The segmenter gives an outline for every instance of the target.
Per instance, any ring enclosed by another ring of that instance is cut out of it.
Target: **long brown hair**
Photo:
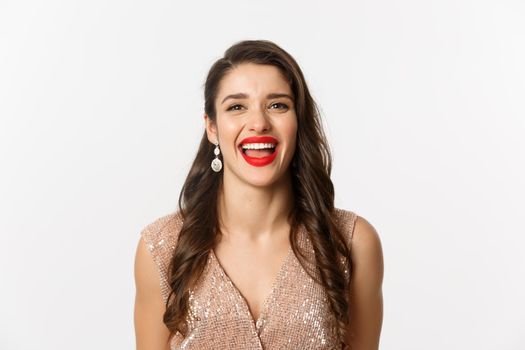
[[[339,229],[334,214],[334,188],[331,179],[331,153],[321,124],[319,110],[310,94],[301,69],[293,57],[273,42],[265,40],[247,40],[236,43],[226,50],[223,57],[217,60],[210,69],[204,86],[205,112],[213,123],[217,122],[215,104],[220,81],[227,73],[243,62],[276,66],[287,78],[294,96],[298,127],[296,148],[291,165],[294,205],[291,215],[291,226],[290,242],[294,253],[307,272],[315,281],[323,286],[338,324],[339,337],[344,344],[350,319],[348,313],[348,287],[341,266],[338,262],[338,253],[345,257],[348,271],[352,269],[349,250]],[[181,191],[178,203],[183,222],[178,241],[169,266],[168,281],[171,288],[166,304],[166,309],[163,320],[170,331],[170,341],[176,332],[187,335],[186,316],[189,308],[188,301],[189,293],[204,270],[208,255],[217,242],[218,223],[217,200],[222,181],[223,172],[215,173],[210,167],[214,147],[204,131],[197,153]],[[315,252],[315,264],[318,274],[307,267],[308,263],[306,256],[297,245],[298,226],[302,223],[306,229]]]

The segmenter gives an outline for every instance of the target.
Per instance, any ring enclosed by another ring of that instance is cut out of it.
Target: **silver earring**
[[[215,159],[213,159],[211,163],[211,167],[214,172],[220,172],[220,171],[222,168],[222,163],[218,156],[220,153],[219,145],[218,140],[215,144],[214,155],[215,153]]]

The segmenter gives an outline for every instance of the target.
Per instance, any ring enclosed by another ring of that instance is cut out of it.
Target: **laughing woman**
[[[382,281],[383,277],[383,255],[378,233],[367,220],[351,211],[334,207],[334,187],[331,178],[331,155],[316,105],[310,94],[300,67],[288,53],[271,41],[251,40],[236,43],[210,68],[205,85],[205,130],[198,150],[181,192],[177,211],[157,219],[141,231],[135,259],[136,300],[134,316],[137,350],[193,349],[344,349],[367,350],[378,349],[383,315]]]

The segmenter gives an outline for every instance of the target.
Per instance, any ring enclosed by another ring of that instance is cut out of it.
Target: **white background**
[[[203,84],[209,67],[229,46],[242,39],[270,39],[295,56],[321,109],[334,157],[333,179],[337,195],[337,206],[354,211],[371,222],[381,235],[385,259],[384,312],[381,350],[525,349],[525,228],[523,211],[525,194],[525,4],[522,0],[348,1],[343,2],[265,1],[219,1],[201,2],[151,1],[0,1],[0,349],[134,349],[133,312],[134,294],[133,261],[140,230],[148,223],[175,210],[179,192],[203,132]]]

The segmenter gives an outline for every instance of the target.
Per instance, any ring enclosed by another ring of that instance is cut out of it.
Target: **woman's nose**
[[[271,125],[268,116],[266,112],[263,108],[257,108],[259,109],[254,109],[252,114],[249,119],[249,130],[252,130],[257,132],[261,132],[268,131],[271,127]]]

